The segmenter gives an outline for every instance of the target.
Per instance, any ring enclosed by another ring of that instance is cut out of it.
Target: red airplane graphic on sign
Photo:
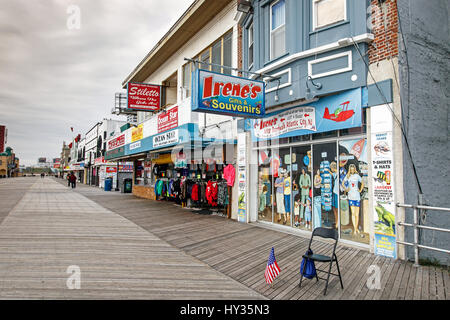
[[[326,119],[337,122],[343,122],[349,119],[355,114],[355,110],[347,110],[350,103],[350,101],[348,101],[341,104],[342,108],[337,108],[333,114],[330,114],[328,108],[325,108],[325,112],[323,118]]]

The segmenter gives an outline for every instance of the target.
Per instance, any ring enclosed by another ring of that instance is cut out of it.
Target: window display
[[[273,152],[271,169],[272,169],[275,190],[274,209],[277,213],[274,217],[274,222],[285,225],[291,225],[291,207],[292,209],[291,200],[291,159],[290,148],[283,148]]]
[[[341,227],[341,237],[345,239],[369,244],[369,222],[368,191],[368,183],[367,178],[368,174],[367,151],[367,139],[354,139],[356,140],[341,141],[339,147],[340,154],[339,158],[340,162],[340,205]]]
[[[333,213],[332,199],[333,195],[333,185],[337,181],[333,181],[333,177],[331,169],[331,163],[337,158],[336,149],[336,143],[328,143],[324,144],[318,144],[313,146],[313,158],[314,164],[313,166],[316,173],[314,180],[314,182],[313,216],[314,228],[322,226],[331,228],[337,228],[337,221]]]
[[[258,212],[260,220],[272,222],[272,196],[273,192],[272,187],[272,177],[270,168],[271,164],[271,150],[259,150],[258,153],[258,165],[259,171],[258,192],[259,198]]]
[[[269,147],[258,151],[258,220],[265,221],[288,226],[307,231],[320,227],[339,229],[341,238],[369,244],[369,229],[368,186],[367,142],[366,138],[353,139],[288,147],[278,149]]]
[[[312,201],[311,197],[312,193],[311,189],[312,185],[311,172],[311,146],[303,146],[301,147],[296,147],[292,148],[292,156],[293,160],[292,169],[292,174],[294,178],[292,195],[294,204],[294,227],[307,230],[311,230],[312,226],[311,222],[312,220],[312,215],[308,213],[308,206],[307,202],[309,198],[309,206],[311,206]]]

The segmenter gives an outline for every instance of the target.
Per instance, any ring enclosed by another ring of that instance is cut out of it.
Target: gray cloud
[[[34,0],[0,0],[0,111],[0,124],[8,126],[8,145],[13,147],[22,164],[35,164],[39,156],[52,157],[59,157],[63,140],[68,141],[73,137],[69,127],[74,127],[76,132],[84,134],[99,120],[104,118],[123,119],[110,114],[114,100],[114,93],[121,91],[121,83],[126,77],[191,4],[193,0],[154,0],[150,1],[128,0]],[[69,30],[66,23],[69,16],[66,9],[72,4],[79,6],[81,13],[81,28],[77,30]]]

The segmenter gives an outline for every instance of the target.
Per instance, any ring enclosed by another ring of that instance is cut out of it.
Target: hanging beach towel
[[[315,266],[314,261],[313,261],[309,259],[303,258],[300,268],[300,273],[304,275],[303,276],[309,279],[311,279],[315,277],[316,275],[316,270]],[[308,256],[313,254],[312,250],[308,250],[306,253]]]

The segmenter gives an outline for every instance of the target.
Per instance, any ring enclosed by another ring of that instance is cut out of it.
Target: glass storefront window
[[[341,238],[353,241],[369,244],[369,221],[370,217],[369,213],[368,194],[368,173],[367,150],[367,139],[357,139],[341,141],[339,145],[339,172],[340,194],[340,220]]]
[[[275,196],[274,201],[274,217],[273,221],[276,223],[286,225],[291,225],[292,200],[291,197],[291,161],[290,148],[282,148],[273,152],[271,163],[271,167],[274,181],[274,192]]]
[[[293,219],[293,226],[305,230],[312,231],[312,176],[311,178],[312,170],[311,146],[292,147],[292,175],[293,179],[292,186],[293,210],[294,214]]]
[[[292,137],[290,138],[290,142],[292,143],[301,142],[310,141],[311,139],[311,135],[309,134],[307,135],[303,135]]]
[[[271,163],[271,150],[259,150],[258,153],[258,215],[259,219],[265,221],[272,222],[272,196],[273,192],[272,181],[272,173],[270,169]]]
[[[134,165],[135,167],[135,185],[144,185],[144,170],[143,161],[135,161]]]
[[[337,131],[331,131],[327,132],[324,132],[312,134],[312,139],[315,140],[329,138],[337,137]]]
[[[336,165],[337,161],[336,143],[326,143],[313,145],[313,166],[314,174],[313,181],[314,189],[313,210],[313,228],[322,227],[337,228],[337,216],[338,210],[337,197],[334,193],[336,182],[333,178],[333,174],[331,168]]]

